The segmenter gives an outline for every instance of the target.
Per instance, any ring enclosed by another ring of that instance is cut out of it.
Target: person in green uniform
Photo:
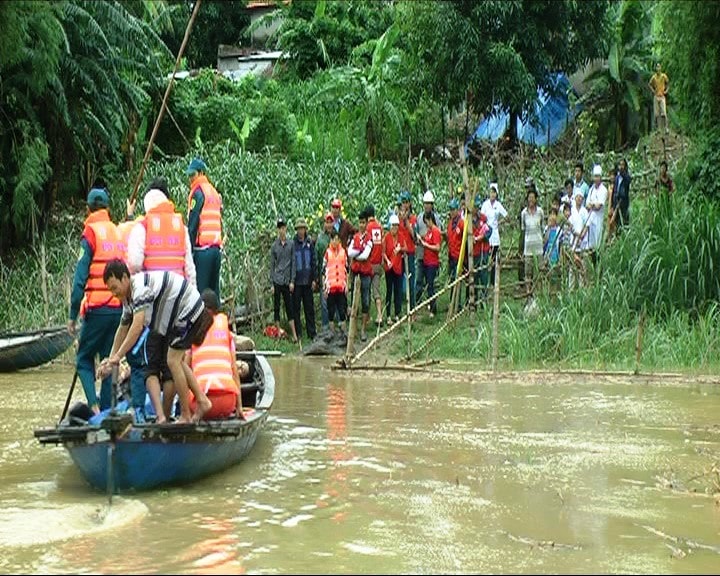
[[[190,194],[188,200],[188,221],[187,225],[196,269],[197,285],[198,291],[202,293],[206,288],[211,288],[220,297],[220,279],[221,253],[223,241],[222,234],[222,200],[221,196],[210,182],[205,174],[207,167],[202,159],[193,158],[185,172],[190,181]]]
[[[121,304],[107,289],[102,278],[105,265],[109,260],[123,256],[123,246],[121,236],[109,215],[109,194],[105,188],[93,187],[87,197],[88,214],[84,223],[84,228],[80,241],[80,255],[75,269],[67,327],[70,334],[76,335],[76,322],[81,315],[84,319],[80,331],[76,361],[76,371],[81,382],[90,408],[95,414],[111,406],[112,394],[111,380],[109,376],[102,380],[100,398],[98,402],[95,384],[95,359],[98,353],[102,359],[108,355],[112,347],[114,333],[119,324],[122,310]]]

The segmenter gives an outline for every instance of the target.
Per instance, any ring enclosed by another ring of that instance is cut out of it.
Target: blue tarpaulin
[[[553,78],[553,87],[551,95],[538,87],[538,97],[534,105],[533,111],[524,121],[518,116],[517,123],[517,138],[526,143],[538,146],[546,146],[555,143],[582,108],[578,105],[571,106],[568,97],[568,91],[573,90],[567,77],[563,74],[555,74]],[[496,106],[493,112],[483,120],[469,139],[468,144],[477,139],[496,141],[506,133],[509,125],[509,113],[503,111],[501,106]]]

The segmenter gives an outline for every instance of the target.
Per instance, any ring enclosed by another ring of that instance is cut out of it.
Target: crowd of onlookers
[[[316,338],[315,294],[319,293],[322,329],[341,329],[347,320],[354,280],[358,277],[360,306],[360,339],[365,342],[372,309],[376,326],[390,325],[410,310],[412,321],[420,309],[432,317],[437,313],[436,292],[442,257],[447,263],[447,283],[468,270],[468,253],[472,252],[473,273],[460,292],[460,305],[483,305],[495,274],[501,243],[501,231],[510,214],[501,201],[498,183],[490,182],[486,197],[475,196],[468,215],[464,196],[448,200],[446,215],[440,216],[433,191],[426,191],[422,198],[422,210],[416,214],[409,191],[401,191],[392,212],[381,224],[372,205],[365,206],[353,224],[344,216],[341,198],[332,199],[321,229],[313,238],[309,235],[307,222],[302,217],[294,222],[295,236],[288,236],[288,223],[281,217],[277,222],[278,234],[270,249],[270,280],[274,299],[274,321],[279,328],[282,302],[293,342],[302,336],[301,311],[304,315],[307,337]],[[520,229],[518,251],[521,258],[518,274],[519,286],[526,296],[531,297],[541,276],[567,283],[570,288],[586,284],[588,262],[596,264],[601,245],[620,233],[630,222],[630,187],[632,179],[625,158],[605,176],[600,165],[592,166],[590,183],[586,181],[583,163],[576,163],[573,174],[551,198],[547,215],[539,203],[539,192],[532,177],[525,180],[525,201],[517,217]],[[667,170],[667,164],[662,161],[655,190],[672,193],[674,186]],[[426,308],[415,308],[427,298]],[[465,234],[464,229],[468,221],[472,225]]]

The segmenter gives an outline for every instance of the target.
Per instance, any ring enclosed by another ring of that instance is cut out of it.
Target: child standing
[[[327,302],[330,331],[335,332],[335,315],[337,311],[339,329],[342,333],[346,318],[347,308],[347,255],[341,244],[338,232],[333,229],[330,233],[330,243],[324,255],[324,268],[325,272],[323,289]]]
[[[560,229],[557,222],[558,214],[557,209],[553,208],[550,212],[547,225],[544,234],[544,258],[552,269],[559,261],[559,239]]]

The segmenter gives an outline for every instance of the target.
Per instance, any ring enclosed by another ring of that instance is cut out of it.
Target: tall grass
[[[720,210],[708,201],[687,199],[677,192],[674,197],[633,200],[631,226],[600,254],[600,265],[586,288],[554,295],[538,294],[539,315],[529,318],[523,313],[523,302],[504,298],[500,321],[500,364],[508,367],[546,365],[634,368],[635,344],[639,314],[644,310],[647,316],[642,365],[660,369],[679,367],[702,370],[717,365],[720,285],[715,268],[720,256]],[[346,214],[354,221],[360,209],[371,202],[382,221],[400,189],[410,187],[418,209],[424,181],[435,191],[438,209],[443,213],[451,190],[461,182],[460,170],[454,166],[433,167],[424,161],[415,161],[409,166],[332,158],[298,161],[268,154],[242,154],[237,144],[228,143],[197,151],[208,163],[210,178],[224,196],[227,245],[221,280],[223,297],[234,296],[236,304],[248,301],[251,287],[266,308],[269,304],[267,262],[268,247],[275,235],[275,209],[291,223],[300,216],[308,220],[313,233],[319,230],[322,215],[333,196],[342,197]],[[46,237],[49,284],[49,319],[44,318],[39,251],[31,247],[0,263],[0,329],[22,329],[66,321],[68,292],[78,252],[85,207],[78,204],[57,215]],[[491,359],[490,309],[478,311],[475,323],[462,319],[453,331],[435,341],[431,349],[434,357],[463,357],[485,366]],[[519,212],[523,175],[532,174],[543,189],[569,171],[570,162],[529,158],[522,169],[500,173],[500,183],[510,215]],[[158,174],[166,177],[179,210],[186,211],[188,184],[184,171],[190,156],[150,163],[145,182]],[[130,180],[111,184],[113,218],[122,218]],[[412,330],[415,349],[439,326],[440,316],[434,322],[422,317]],[[484,183],[496,175],[488,161],[470,173]],[[404,337],[399,336],[386,348],[400,355],[406,351]],[[504,286],[511,281],[509,276],[502,277]]]

